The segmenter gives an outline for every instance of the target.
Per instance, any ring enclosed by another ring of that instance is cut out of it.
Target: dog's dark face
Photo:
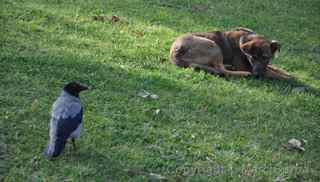
[[[269,41],[262,36],[254,35],[247,35],[249,36],[245,37],[240,47],[243,51],[244,52],[251,57],[252,71],[253,75],[257,76],[258,77],[263,77],[266,70],[267,65],[271,63],[271,61],[274,57],[275,53],[280,50],[280,44],[276,41]]]

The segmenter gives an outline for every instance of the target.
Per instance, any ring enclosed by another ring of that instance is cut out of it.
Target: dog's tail
[[[246,77],[252,75],[250,72],[244,71],[231,71],[226,69],[224,65],[220,65],[219,68],[216,69],[219,71],[219,75],[226,76],[237,76]]]
[[[174,43],[173,44],[170,50],[170,59],[172,63],[180,67],[188,67],[189,65],[189,63],[187,61],[183,60],[183,56],[188,50],[187,48],[181,45]]]
[[[58,137],[55,141],[51,142],[50,141],[48,145],[43,151],[43,155],[47,157],[58,157],[63,151],[65,147],[67,140],[65,137]]]

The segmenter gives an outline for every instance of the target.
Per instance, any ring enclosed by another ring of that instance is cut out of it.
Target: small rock
[[[284,144],[284,147],[290,150],[296,150],[304,152],[305,150],[304,145],[306,144],[306,140],[300,140],[293,138],[292,139],[291,138],[285,146]]]
[[[148,175],[149,179],[149,181],[153,182],[164,181],[169,181],[167,180],[169,179],[164,176],[157,174],[153,173],[149,173]]]
[[[158,99],[160,97],[158,95],[152,94],[151,93],[150,98],[154,99]]]
[[[146,98],[150,96],[150,93],[144,90],[143,90],[139,92],[138,95],[139,97]]]
[[[158,95],[150,93],[144,90],[143,90],[139,92],[138,95],[139,96],[143,98],[146,98],[157,99],[160,97]]]
[[[161,110],[160,109],[156,109],[155,112],[156,115],[159,115]]]
[[[279,176],[275,179],[275,182],[282,182],[286,181],[286,178]]]

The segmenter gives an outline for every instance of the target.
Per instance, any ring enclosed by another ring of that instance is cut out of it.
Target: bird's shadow
[[[103,180],[110,179],[117,179],[120,177],[124,177],[128,176],[127,172],[122,164],[116,159],[111,158],[112,154],[105,151],[103,153],[96,150],[90,146],[82,147],[75,150],[70,146],[65,148],[66,149],[61,156],[52,160],[51,163],[59,160],[63,160],[63,163],[69,164],[73,166],[73,169],[86,169],[84,170],[80,170],[76,172],[75,176],[79,176],[80,173],[84,173],[80,180],[89,179],[99,179]]]

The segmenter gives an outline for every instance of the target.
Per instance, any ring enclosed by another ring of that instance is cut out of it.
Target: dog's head
[[[267,65],[271,63],[271,61],[274,57],[277,51],[280,51],[280,46],[279,42],[274,40],[270,41],[268,40],[264,37],[260,35],[254,34],[250,34],[248,35],[242,36],[239,41],[239,46],[241,50],[247,57],[252,67],[252,74],[258,77],[263,77],[266,70]]]

